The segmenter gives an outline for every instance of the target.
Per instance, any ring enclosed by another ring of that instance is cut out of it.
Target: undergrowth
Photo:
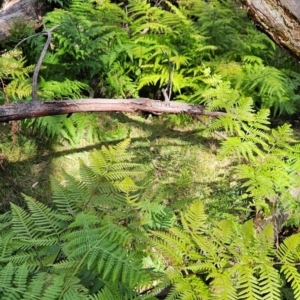
[[[0,264],[0,291],[2,299],[75,299],[155,299],[160,292],[167,293],[166,299],[186,299],[193,298],[208,299],[288,299],[287,295],[293,293],[295,298],[299,297],[298,251],[300,244],[299,234],[292,235],[279,242],[276,222],[271,220],[258,228],[257,218],[245,217],[245,207],[251,205],[251,201],[238,202],[241,195],[238,189],[219,194],[225,186],[224,176],[230,176],[226,171],[229,162],[220,161],[207,149],[199,151],[199,146],[172,138],[162,147],[163,139],[154,139],[150,147],[147,141],[135,141],[132,145],[133,156],[128,150],[130,143],[129,138],[113,146],[101,146],[100,150],[95,149],[85,154],[72,174],[64,172],[60,176],[51,177],[52,202],[43,203],[23,194],[22,205],[10,202],[10,208],[1,214],[2,226],[0,244],[1,251]],[[149,163],[136,163],[138,151],[149,153]],[[192,186],[210,186],[214,178],[216,186],[211,190],[199,189],[193,190]],[[199,163],[199,169],[204,175],[197,181],[195,163]],[[215,211],[216,201],[222,202]],[[214,165],[207,164],[209,157]]]
[[[75,114],[71,116],[47,117],[3,125],[0,162],[2,202],[0,252],[0,299],[155,299],[159,293],[165,293],[167,299],[294,299],[300,298],[299,253],[300,238],[298,233],[283,237],[280,232],[287,223],[296,227],[300,224],[298,199],[290,193],[299,185],[300,145],[290,125],[270,126],[271,116],[298,114],[300,76],[298,67],[293,66],[282,51],[247,20],[245,12],[236,1],[210,1],[188,0],[154,2],[131,0],[119,5],[109,1],[73,1],[52,1],[61,7],[49,13],[44,18],[46,28],[61,24],[53,34],[53,39],[39,75],[38,92],[39,99],[73,99],[85,97],[128,98],[144,96],[162,100],[162,88],[167,92],[172,101],[202,104],[208,112],[222,112],[215,118],[201,117],[196,121],[189,116],[158,117],[148,118],[126,114]],[[30,101],[34,65],[44,44],[43,36],[32,36],[16,49],[11,49],[0,56],[0,104]],[[32,30],[21,27],[16,36],[33,34]]]

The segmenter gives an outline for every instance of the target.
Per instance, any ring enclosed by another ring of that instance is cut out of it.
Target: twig
[[[43,35],[47,33],[43,32],[40,32],[42,33],[38,33],[31,35],[30,36],[23,39],[18,43],[17,44],[13,49],[14,50],[15,49],[21,44],[27,40],[34,37],[39,35]]]
[[[1,51],[1,55],[9,52],[16,49],[18,46],[27,40],[36,36],[46,34],[44,33],[35,33],[37,34],[30,35],[30,36],[23,39],[18,43],[17,44],[12,50],[10,49],[6,49],[8,50]]]
[[[167,56],[168,60],[169,68],[169,80],[168,85],[167,87],[169,91],[169,95],[168,96],[170,101],[172,94],[172,87],[173,79],[174,65],[172,66],[169,56]]]
[[[37,90],[37,80],[40,68],[49,46],[52,38],[52,31],[59,27],[61,25],[57,25],[49,29],[42,33],[45,34],[45,33],[48,35],[47,40],[42,51],[39,59],[36,65],[33,76],[32,91],[32,102],[34,102],[38,101]]]
[[[170,103],[170,99],[167,93],[167,88],[164,88],[160,91],[162,91],[164,97],[164,101],[167,105],[168,104]]]
[[[168,83],[166,87],[161,90],[164,96],[164,101],[166,105],[168,105],[170,104],[170,100],[172,95],[172,87],[173,75],[173,71],[174,67],[172,65],[169,57],[168,54],[163,51],[164,55],[166,56],[168,61],[169,77]]]
[[[5,85],[2,78],[0,76],[0,80],[2,85],[3,93],[5,97],[6,100],[5,104],[9,104],[9,98],[8,97],[5,88],[6,90]]]
[[[207,127],[208,127],[208,126],[204,120],[203,120],[201,116],[193,114],[190,114],[190,115],[198,120]],[[212,132],[223,139],[227,139],[227,136],[217,131],[214,131]]]

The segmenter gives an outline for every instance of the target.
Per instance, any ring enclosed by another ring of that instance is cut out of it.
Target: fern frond
[[[11,246],[12,241],[13,237],[13,233],[12,231],[9,231],[5,232],[1,232],[0,239],[0,261],[2,261],[5,259],[9,258],[11,255],[13,250]]]
[[[214,299],[227,300],[237,300],[237,293],[236,288],[231,280],[230,275],[229,273],[225,271],[224,273],[216,271],[217,270],[212,270],[209,274],[206,279],[208,280],[212,279],[211,286],[212,294]]]
[[[54,235],[59,236],[64,229],[67,224],[61,220],[71,220],[70,216],[68,219],[63,215],[59,216],[58,212],[51,209],[45,205],[41,203],[36,201],[32,198],[25,195],[23,195],[27,204],[33,220],[37,230],[47,233],[47,237]]]
[[[0,293],[1,299],[9,300],[17,300],[22,299],[26,300],[33,299],[47,299],[51,300],[64,299],[71,299],[82,300],[87,298],[86,290],[83,286],[79,284],[79,279],[77,278],[67,281],[67,280],[65,275],[49,274],[42,272],[34,274],[35,270],[24,264],[18,267],[14,267],[10,262],[0,272],[0,278],[1,282],[0,287]]]
[[[12,220],[11,220],[14,231],[14,239],[23,240],[30,240],[36,238],[38,238],[41,234],[36,231],[36,227],[34,225],[34,221],[28,213],[23,209],[12,203],[11,204],[12,216]]]
[[[34,247],[26,246],[21,244],[21,248],[26,250],[22,250],[16,247],[18,249],[18,253],[15,254],[9,257],[6,257],[2,259],[3,262],[8,263],[12,263],[15,265],[20,265],[24,263],[35,265],[38,265],[39,263],[39,257],[36,256],[36,252],[33,250],[32,249]],[[31,248],[31,249],[27,249],[27,248]]]
[[[27,288],[28,292],[24,293],[23,294],[23,299],[26,300],[36,300],[40,298],[42,294],[44,288],[43,284],[44,285],[46,278],[46,273],[40,272],[42,273],[38,273],[33,276],[31,281],[28,282],[28,284]]]
[[[53,201],[58,209],[60,213],[73,216],[79,211],[79,207],[88,197],[85,190],[81,187],[80,182],[77,182],[73,177],[66,174],[65,176],[68,184],[68,188],[61,185],[55,178],[51,178],[51,183],[53,190]]]
[[[210,299],[211,295],[209,288],[200,278],[192,275],[184,278],[180,272],[174,271],[167,271],[167,274],[173,284],[173,288],[166,298],[168,300],[182,299],[186,300],[191,299],[201,299],[206,300]]]
[[[130,177],[125,177],[121,182],[117,182],[116,185],[117,188],[122,192],[126,194],[128,194],[132,192],[134,192],[138,190],[138,187]]]
[[[121,300],[123,299],[119,297],[121,296],[110,289],[106,286],[100,291],[100,292],[93,296],[89,296],[89,298],[87,299],[94,300]]]
[[[250,299],[257,300],[261,299],[259,284],[257,278],[253,275],[254,272],[252,268],[245,266],[241,266],[240,264],[239,268],[238,275],[239,276],[237,290],[238,288],[238,299]]]
[[[261,299],[267,300],[270,299],[278,300],[281,299],[281,294],[280,287],[281,289],[280,281],[280,277],[278,271],[273,267],[266,264],[261,264],[259,267],[259,282],[261,295]]]
[[[40,92],[43,98],[46,99],[64,99],[70,95],[72,95],[73,100],[74,99],[79,98],[82,96],[82,91],[88,89],[88,86],[82,82],[71,80],[66,79],[63,81],[57,82],[59,81],[46,81],[42,78],[39,84]]]
[[[13,283],[16,287],[16,291],[17,289],[18,293],[22,294],[27,290],[28,284],[28,278],[30,273],[30,269],[24,264],[19,267],[18,267],[14,277]]]
[[[203,231],[207,230],[207,225],[206,223],[207,219],[207,215],[205,214],[203,202],[199,201],[194,201],[185,214],[181,213],[181,220],[183,227],[183,229],[187,232],[193,232],[197,234],[201,234]]]
[[[69,240],[65,247],[65,251],[70,259],[85,259],[84,261],[89,269],[96,269],[98,273],[101,273],[103,279],[108,279],[113,282],[117,282],[119,281],[128,283],[132,288],[141,279],[141,275],[146,276],[143,273],[140,262],[133,260],[133,256],[128,254],[126,251],[121,248],[115,243],[108,242],[99,238],[100,234],[99,230],[92,231],[85,231],[75,232],[65,237]]]
[[[287,264],[286,264],[281,267],[280,272],[283,273],[287,281],[291,283],[291,286],[293,290],[294,298],[297,299],[300,297],[300,276],[299,271],[295,266]]]
[[[280,245],[277,251],[277,256],[280,260],[281,262],[286,263],[292,263],[296,261],[300,258],[299,256],[300,242],[300,234],[294,234],[290,236],[284,239],[284,240]]]
[[[7,95],[13,98],[23,99],[26,98],[31,95],[32,91],[32,86],[30,81],[28,80],[19,79],[15,79],[9,83],[6,88]]]
[[[12,263],[8,263],[5,267],[1,269],[0,274],[0,280],[1,284],[0,285],[0,289],[2,293],[4,292],[5,294],[5,287],[11,287],[11,284],[13,280],[14,271],[15,271],[14,267]],[[9,292],[13,292],[11,290],[11,288]]]
[[[154,233],[153,243],[160,253],[161,253],[169,260],[175,265],[180,265],[183,263],[183,259],[182,254],[177,248],[170,248],[168,242],[171,242],[173,246],[174,245],[178,246],[178,244],[181,248],[185,246],[184,244],[182,247],[180,240],[178,239],[174,239],[173,235],[168,234],[163,232],[154,232],[153,235]]]

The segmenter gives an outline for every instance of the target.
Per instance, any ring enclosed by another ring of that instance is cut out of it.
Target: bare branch
[[[224,112],[206,112],[204,106],[171,101],[167,107],[163,101],[153,100],[146,98],[140,98],[138,99],[89,99],[67,100],[46,101],[42,102],[37,101],[24,103],[19,103],[0,106],[0,122],[15,120],[20,120],[28,118],[35,118],[45,116],[67,114],[79,112],[135,112],[142,111],[157,114],[163,113],[172,114],[176,114],[201,115],[215,117],[226,115]]]
[[[167,93],[167,88],[164,88],[160,91],[162,91],[164,97],[164,101],[165,105],[169,105],[170,101],[170,99]]]
[[[36,65],[33,76],[32,91],[32,101],[38,101],[37,90],[37,80],[40,68],[49,46],[52,38],[52,31],[59,27],[61,25],[57,25],[48,30],[45,30],[45,32],[48,35],[47,40],[44,46],[39,59]]]

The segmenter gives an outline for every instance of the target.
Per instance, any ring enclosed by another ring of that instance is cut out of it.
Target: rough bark
[[[36,0],[12,0],[8,1],[3,1],[3,5],[0,11],[0,42],[6,39],[10,36],[11,32],[11,28],[13,28],[17,23],[23,24],[25,21],[26,25],[34,20],[38,20],[39,9],[39,5]]]
[[[15,120],[21,120],[27,118],[33,118],[52,115],[57,115],[81,112],[133,112],[142,111],[157,114],[165,113],[172,114],[176,114],[183,113],[191,115],[202,115],[214,117],[215,116],[223,115],[226,113],[218,112],[205,112],[204,106],[177,102],[171,102],[167,104],[161,101],[144,98],[138,99],[87,99],[71,100],[67,101],[63,100],[38,102],[20,103],[0,106],[0,122]]]
[[[269,35],[275,42],[288,50],[297,57],[300,57],[300,0],[240,0],[247,10],[249,16],[259,25],[261,29]]]

